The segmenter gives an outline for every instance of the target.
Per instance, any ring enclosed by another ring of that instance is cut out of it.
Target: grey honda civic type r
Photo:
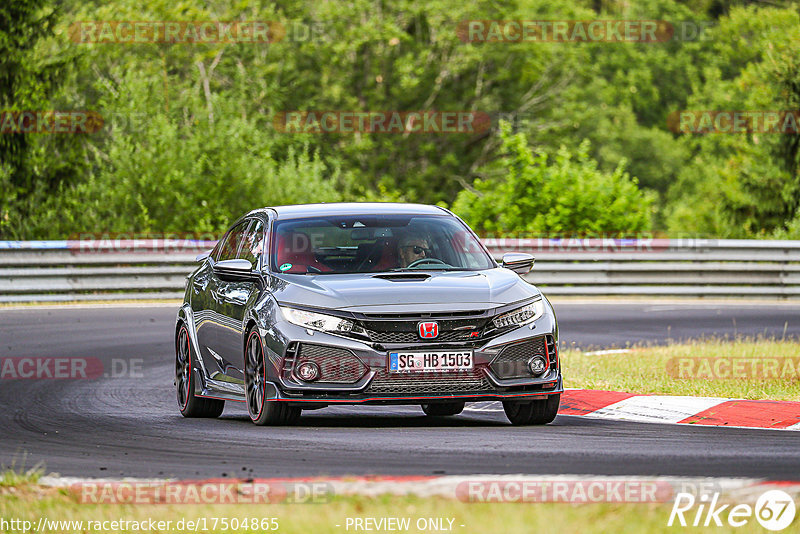
[[[558,327],[552,306],[537,288],[520,278],[533,267],[533,256],[509,252],[499,266],[469,227],[451,211],[435,206],[389,203],[345,203],[272,207],[254,210],[237,220],[212,251],[197,256],[201,264],[187,279],[184,302],[178,313],[175,332],[177,401],[185,417],[218,417],[227,401],[245,402],[251,419],[257,425],[295,423],[303,411],[341,404],[417,404],[430,417],[459,415],[467,402],[501,400],[508,419],[516,425],[547,424],[555,419],[563,389],[558,347]]]

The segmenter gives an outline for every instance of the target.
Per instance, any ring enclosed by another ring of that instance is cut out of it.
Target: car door
[[[222,279],[218,277],[216,290],[221,314],[226,319],[215,326],[214,350],[221,359],[226,382],[243,383],[243,368],[244,362],[243,353],[245,312],[251,297],[259,290],[258,283],[251,279]],[[253,218],[247,226],[235,258],[248,260],[255,270],[259,269],[264,246],[266,221],[260,218]]]
[[[198,345],[197,349],[199,358],[202,362],[203,368],[207,370],[207,375],[211,375],[217,366],[215,359],[210,355],[211,335],[212,330],[211,325],[216,308],[214,298],[216,286],[213,274],[213,265],[220,252],[230,235],[228,231],[219,241],[201,267],[193,276],[191,281],[192,287],[191,306]]]
[[[219,293],[221,281],[213,268],[215,264],[222,260],[235,258],[245,233],[251,221],[247,220],[239,223],[230,229],[222,239],[207,263],[206,267],[202,272],[202,277],[195,280],[195,288],[198,282],[202,282],[201,303],[195,313],[195,324],[199,346],[199,352],[209,377],[217,381],[225,376],[225,363],[218,352],[219,343],[218,338],[222,325],[227,323],[225,304]]]

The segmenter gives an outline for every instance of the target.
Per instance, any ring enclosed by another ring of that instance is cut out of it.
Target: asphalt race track
[[[618,422],[562,416],[546,427],[510,427],[496,403],[482,403],[458,417],[436,421],[425,418],[418,407],[338,407],[304,413],[299,427],[256,427],[249,422],[243,404],[229,402],[220,420],[188,420],[178,414],[172,380],[174,370],[172,336],[176,306],[119,306],[107,307],[0,309],[0,357],[96,357],[107,365],[113,357],[133,362],[141,358],[141,377],[122,376],[84,380],[0,380],[0,464],[27,469],[42,461],[46,471],[73,476],[100,477],[264,477],[363,474],[449,474],[500,473],[716,476],[737,476],[800,480],[800,432],[791,432]],[[584,347],[604,348],[704,336],[766,335],[800,337],[800,305],[731,303],[663,304],[642,302],[633,304],[556,303],[563,342]]]

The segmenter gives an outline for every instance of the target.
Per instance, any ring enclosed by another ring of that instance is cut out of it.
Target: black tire
[[[421,405],[422,409],[427,416],[452,416],[460,414],[463,410],[465,406],[465,402],[449,402],[445,403],[425,404]]]
[[[176,366],[175,381],[178,405],[182,416],[189,418],[216,418],[223,412],[225,401],[216,399],[195,396],[193,380],[194,374],[195,354],[186,325],[181,324],[176,337]]]
[[[251,421],[258,426],[273,425],[286,425],[295,423],[301,415],[301,408],[289,406],[285,401],[265,401],[266,393],[266,373],[263,343],[259,334],[254,328],[248,332],[245,348],[245,386],[246,402]]]
[[[546,399],[526,402],[512,401],[504,401],[503,406],[507,417],[513,425],[544,425],[553,421],[557,414],[560,403],[560,394],[556,395],[551,395]]]

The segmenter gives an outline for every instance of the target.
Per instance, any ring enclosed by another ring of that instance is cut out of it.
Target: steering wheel
[[[435,264],[448,265],[440,259],[434,258],[421,258],[416,260],[409,264],[406,268],[413,268],[419,265],[426,264]]]

